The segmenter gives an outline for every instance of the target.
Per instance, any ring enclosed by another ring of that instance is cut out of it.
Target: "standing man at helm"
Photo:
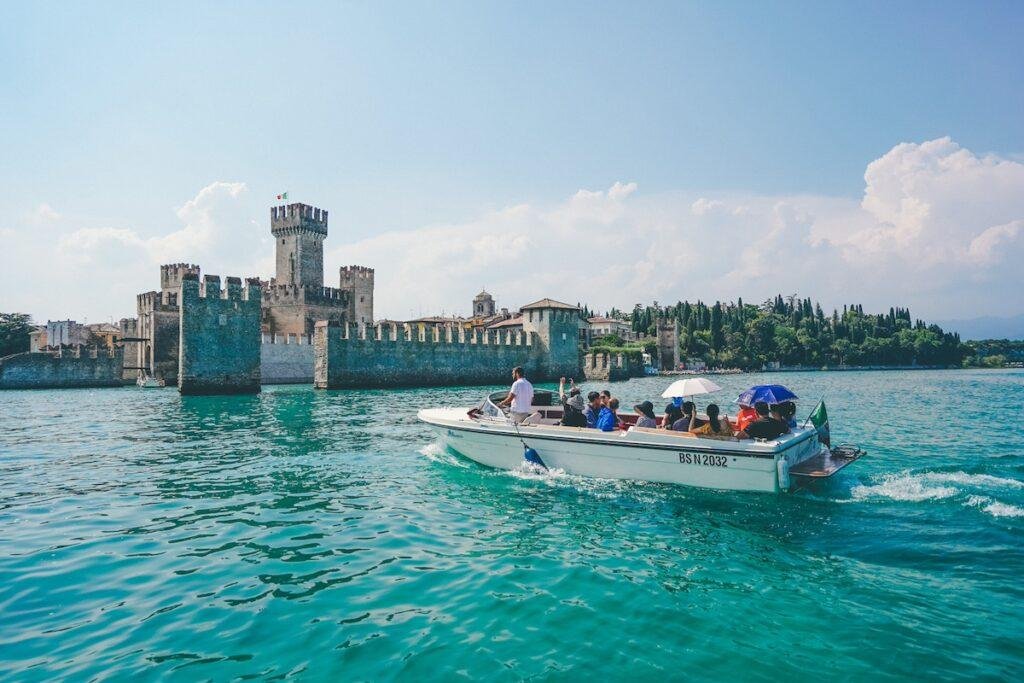
[[[498,406],[510,406],[510,418],[515,424],[520,424],[531,414],[534,391],[532,385],[526,378],[522,367],[516,366],[512,371],[513,382],[508,395]]]

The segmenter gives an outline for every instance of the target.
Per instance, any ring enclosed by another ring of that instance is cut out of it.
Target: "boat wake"
[[[948,499],[957,500],[967,507],[978,508],[994,517],[1024,517],[1024,507],[996,500],[991,495],[998,491],[1024,490],[1024,481],[983,474],[972,474],[964,472],[925,472],[913,473],[905,471],[895,474],[885,475],[876,483],[868,485],[860,484],[851,488],[851,502],[885,499],[904,502],[918,502]]]
[[[418,452],[426,457],[433,462],[465,468],[471,467],[466,461],[449,452],[444,448],[434,441],[418,449]]]

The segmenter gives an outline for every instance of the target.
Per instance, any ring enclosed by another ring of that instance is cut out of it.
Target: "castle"
[[[268,281],[227,277],[224,289],[219,276],[202,274],[199,266],[188,262],[160,266],[160,289],[136,295],[137,318],[121,319],[118,333],[123,346],[87,353],[26,352],[0,361],[0,387],[116,386],[142,372],[177,388],[183,394],[255,393],[268,383],[312,383],[319,388],[504,383],[510,367],[522,365],[534,380],[545,381],[579,374],[580,308],[546,298],[522,307],[517,315],[496,308],[494,298],[484,290],[472,300],[472,318],[428,318],[402,323],[374,320],[374,269],[355,265],[340,267],[338,287],[324,286],[323,244],[328,234],[328,211],[304,204],[271,207],[270,226],[275,245],[275,276]],[[63,336],[66,326],[53,326],[53,337]]]
[[[374,269],[353,265],[340,267],[338,288],[324,286],[323,245],[328,233],[328,211],[305,204],[294,203],[270,208],[271,233],[275,242],[276,275],[268,282],[260,282],[260,327],[265,339],[310,343],[316,321],[325,320],[335,323],[373,324]],[[129,339],[137,339],[126,348],[126,374],[141,371],[171,384],[178,383],[181,325],[180,294],[183,280],[200,278],[200,267],[194,264],[177,263],[160,266],[160,290],[142,293],[137,296],[137,320],[126,319],[121,322],[122,334]]]

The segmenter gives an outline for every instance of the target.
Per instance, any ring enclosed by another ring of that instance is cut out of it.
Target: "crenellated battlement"
[[[225,287],[221,288],[221,278],[217,275],[204,275],[201,283],[198,274],[192,273],[186,273],[182,280],[182,296],[206,299],[219,299],[239,301],[260,300],[261,294],[259,278],[247,278],[243,287],[242,278],[230,276],[225,279]]]
[[[276,237],[303,232],[310,232],[325,236],[328,232],[328,211],[308,205],[299,203],[271,207],[271,232]]]
[[[348,292],[339,288],[323,287],[314,287],[291,284],[278,284],[272,280],[270,284],[262,287],[262,297],[265,304],[302,303],[317,301],[333,301],[342,302],[347,301]]]
[[[161,289],[165,291],[171,291],[176,292],[180,287],[181,281],[186,274],[191,274],[200,275],[200,266],[195,264],[183,263],[175,263],[173,264],[165,264],[160,266],[160,273]]]
[[[342,266],[339,270],[340,278],[343,284],[347,280],[373,280],[374,276],[374,269],[369,267],[354,265]]]
[[[364,325],[353,323],[336,323],[332,321],[317,321],[315,328],[337,328],[338,340],[355,341],[408,343],[416,345],[457,345],[479,347],[535,347],[538,343],[538,335],[534,332],[527,333],[520,330],[495,330],[467,329],[461,326],[435,325],[418,325],[391,323],[372,325]]]
[[[176,312],[178,309],[178,293],[170,291],[153,291],[137,294],[137,302],[138,310],[145,312],[146,311]]]
[[[265,332],[261,334],[261,343],[275,345],[288,345],[309,346],[311,343],[311,339],[308,335],[291,333],[285,334]]]

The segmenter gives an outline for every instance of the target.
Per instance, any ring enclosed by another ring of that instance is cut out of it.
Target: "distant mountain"
[[[945,332],[958,332],[962,340],[1000,339],[1020,340],[1024,339],[1024,314],[1010,317],[1001,317],[989,316],[970,319],[935,321]]]

